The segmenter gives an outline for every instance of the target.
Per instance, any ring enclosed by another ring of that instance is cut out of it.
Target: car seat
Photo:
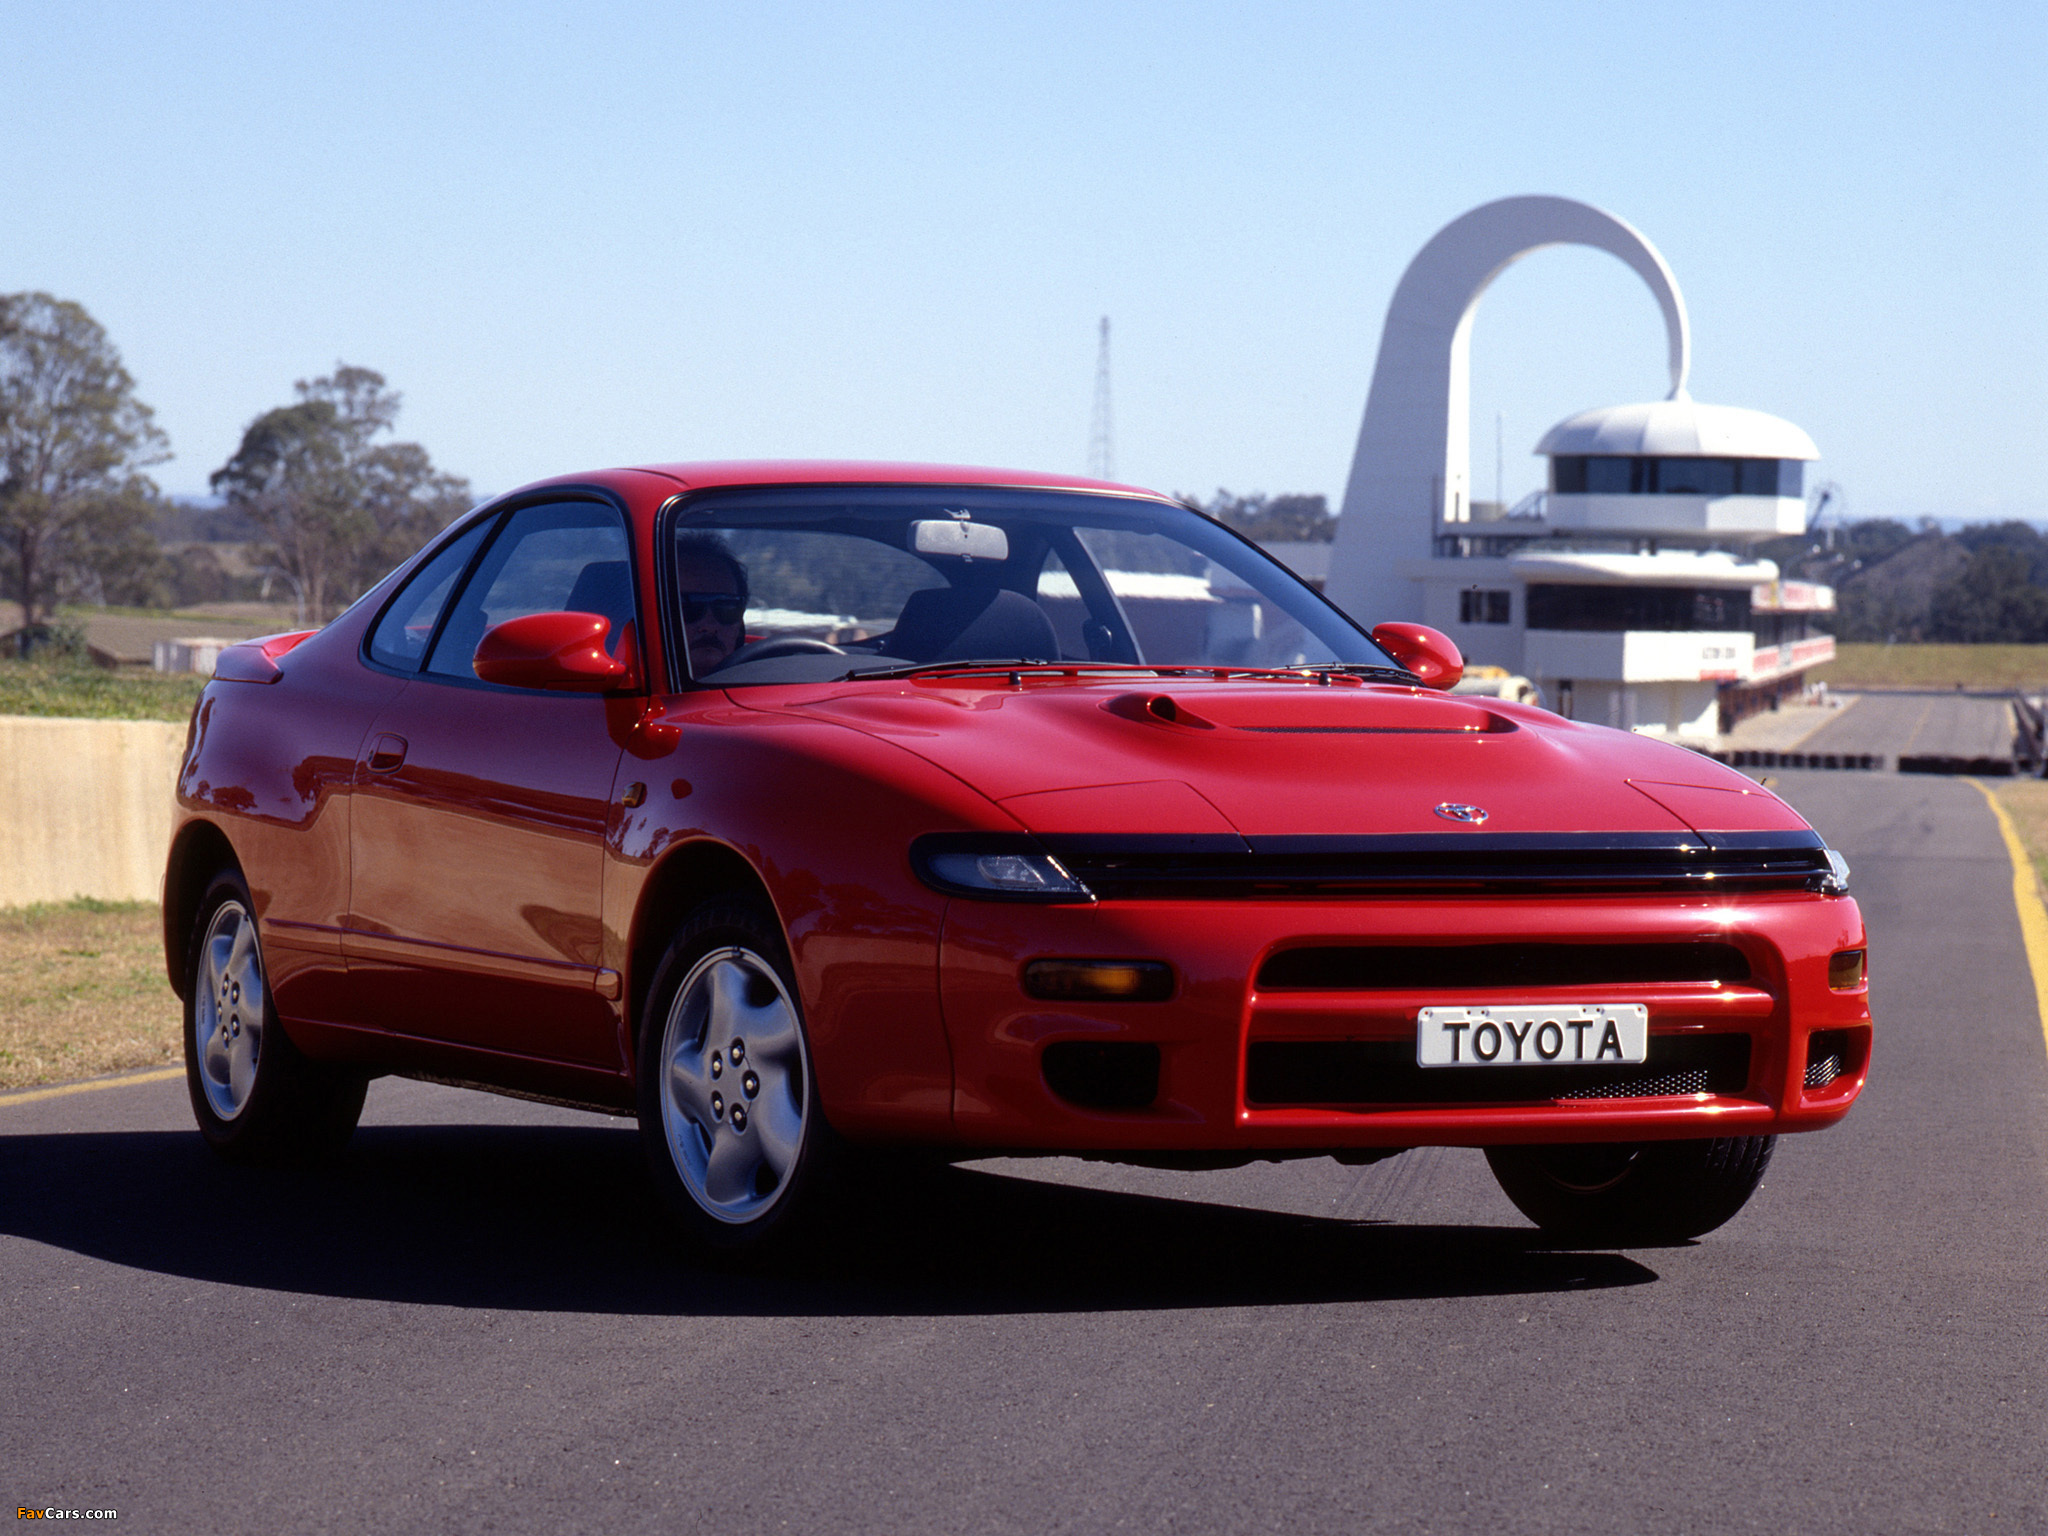
[[[877,643],[878,652],[920,662],[985,659],[1058,660],[1061,650],[1051,620],[1036,603],[1015,591],[991,585],[917,590],[909,596],[894,629]]]

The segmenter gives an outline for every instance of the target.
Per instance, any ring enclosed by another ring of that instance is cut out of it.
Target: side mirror
[[[636,669],[630,654],[631,636],[622,637],[618,659],[607,654],[603,646],[611,624],[603,615],[576,612],[536,613],[497,624],[482,637],[472,662],[477,676],[487,682],[523,688],[595,692],[609,692],[632,686]]]
[[[1386,622],[1371,630],[1371,638],[1392,656],[1395,661],[1414,674],[1425,687],[1447,691],[1456,686],[1463,674],[1463,658],[1457,646],[1443,633],[1423,625],[1400,622]]]

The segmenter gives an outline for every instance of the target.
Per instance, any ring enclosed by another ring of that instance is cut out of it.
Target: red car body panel
[[[1512,704],[1340,677],[1261,680],[999,673],[671,692],[654,572],[657,513],[686,488],[846,483],[1016,486],[1151,495],[1077,478],[942,466],[752,463],[661,466],[564,477],[521,491],[605,496],[622,508],[631,531],[643,692],[599,697],[408,680],[365,663],[364,636],[409,565],[316,636],[225,663],[199,702],[183,767],[165,905],[167,960],[180,987],[195,890],[227,850],[250,883],[280,1022],[307,1054],[623,1110],[633,1107],[638,1012],[665,935],[693,901],[739,878],[758,884],[787,934],[823,1111],[847,1137],[968,1147],[1173,1154],[1765,1134],[1834,1124],[1862,1090],[1870,1043],[1867,987],[1830,988],[1829,956],[1865,944],[1854,901],[1815,893],[1364,896],[1021,905],[945,896],[918,877],[908,850],[924,834],[981,832],[1267,838],[1456,834],[1435,808],[1452,800],[1486,807],[1485,833],[1740,833],[1806,829],[1796,812],[1755,783],[1694,753]],[[1270,956],[1302,946],[1566,943],[1722,943],[1746,957],[1748,980],[1601,984],[1599,1001],[1646,1003],[1653,1037],[1745,1034],[1752,1044],[1740,1091],[1529,1104],[1262,1105],[1248,1092],[1247,1057],[1261,1043],[1413,1042],[1419,1006],[1586,997],[1586,986],[1554,991],[1260,989]],[[1160,1047],[1160,1093],[1143,1110],[1087,1110],[1051,1091],[1041,1061],[1050,1042],[1126,1040]],[[1164,960],[1175,994],[1165,1002],[1052,1003],[1026,996],[1019,975],[1029,960],[1062,955]],[[1805,1087],[1809,1035],[1844,1030],[1846,1069],[1820,1089]]]

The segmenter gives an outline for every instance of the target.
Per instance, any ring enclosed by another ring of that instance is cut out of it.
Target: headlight
[[[917,839],[911,847],[911,862],[921,881],[947,894],[981,899],[1052,903],[1094,902],[1094,894],[1033,839],[1025,834],[933,834]]]
[[[1849,889],[1850,877],[1850,866],[1842,854],[1830,848],[1824,851],[1829,867],[1829,872],[1821,876],[1819,888],[1824,895],[1846,895]]]

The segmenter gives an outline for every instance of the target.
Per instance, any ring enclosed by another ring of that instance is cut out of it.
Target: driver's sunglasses
[[[685,623],[697,623],[708,613],[718,624],[727,625],[740,623],[744,616],[747,601],[742,597],[728,592],[684,592],[679,594]]]

